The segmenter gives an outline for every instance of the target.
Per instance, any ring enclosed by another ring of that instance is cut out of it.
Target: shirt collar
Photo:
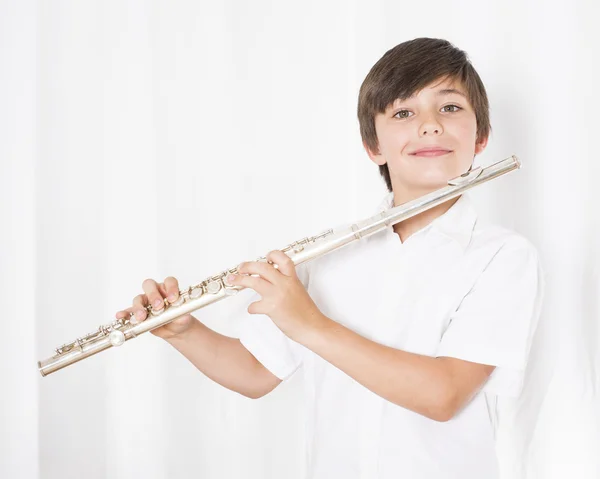
[[[470,196],[466,193],[462,193],[456,203],[442,215],[431,222],[426,228],[431,227],[431,229],[455,241],[465,250],[470,242],[477,219],[477,213],[472,203]],[[378,207],[378,211],[386,211],[393,206],[393,192],[388,192]]]

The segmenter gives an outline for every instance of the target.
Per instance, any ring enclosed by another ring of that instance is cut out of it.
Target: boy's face
[[[375,124],[379,147],[379,152],[366,151],[371,159],[378,165],[387,163],[395,196],[414,198],[445,186],[449,180],[467,171],[472,164],[474,156],[482,152],[487,144],[487,137],[480,143],[476,145],[476,120],[475,113],[466,96],[466,91],[458,80],[447,80],[437,80],[405,101],[397,100],[382,113],[375,116]],[[439,147],[452,151],[438,156],[421,156],[413,153],[425,147]],[[446,89],[454,89],[462,92],[465,96],[458,93],[442,93]]]

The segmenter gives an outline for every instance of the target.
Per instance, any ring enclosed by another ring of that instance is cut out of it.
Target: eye
[[[403,110],[399,110],[399,111],[393,115],[393,117],[401,119],[408,118],[408,116],[400,115],[399,117],[398,115],[405,112],[409,112],[409,110]]]
[[[451,112],[455,112],[462,109],[462,108],[456,105],[450,104],[452,105],[445,105],[443,108],[453,107],[458,109],[457,110],[449,111]]]

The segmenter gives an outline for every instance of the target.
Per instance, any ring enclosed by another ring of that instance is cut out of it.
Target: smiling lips
[[[438,148],[424,148],[410,154],[415,156],[430,157],[435,157],[445,155],[451,153],[451,151],[446,149]]]

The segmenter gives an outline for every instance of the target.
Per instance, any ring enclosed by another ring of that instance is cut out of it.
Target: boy
[[[296,267],[285,254],[274,250],[266,256],[270,263],[248,262],[239,265],[240,274],[227,282],[247,288],[262,299],[249,305],[238,340],[213,332],[189,315],[151,332],[167,340],[209,377],[228,388],[252,398],[262,397],[302,367],[305,381],[307,414],[307,470],[309,478],[430,478],[491,479],[499,476],[494,446],[495,408],[497,395],[518,396],[543,296],[543,275],[536,250],[527,239],[507,229],[480,222],[467,194],[463,195],[346,247]],[[373,67],[360,87],[358,116],[363,143],[370,159],[378,166],[389,191],[375,213],[434,191],[470,168],[474,157],[485,149],[490,131],[488,102],[484,86],[464,53],[443,39],[417,38],[390,49]],[[178,282],[171,276],[159,284],[147,279],[129,311],[142,311],[143,305],[177,300]]]

